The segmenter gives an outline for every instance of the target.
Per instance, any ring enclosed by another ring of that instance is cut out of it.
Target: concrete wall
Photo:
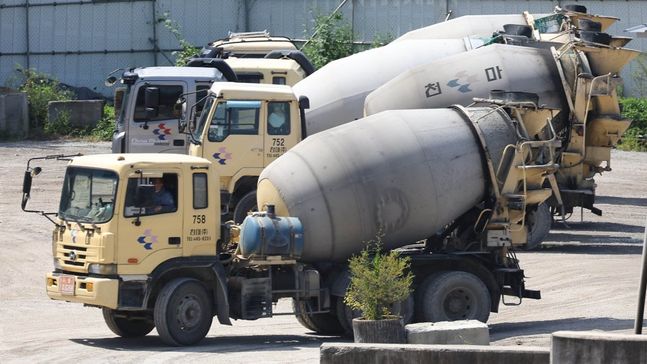
[[[552,334],[551,363],[555,364],[583,363],[592,364],[642,364],[647,363],[647,336],[641,335],[613,334],[602,332],[586,332],[560,331]]]
[[[27,95],[24,93],[0,93],[0,136],[7,137],[23,137],[27,135],[29,128]]]
[[[550,360],[550,353],[549,348],[464,345],[417,345],[383,344],[323,343],[320,349],[320,364],[353,364],[394,363],[432,363],[455,364],[475,363],[484,364],[548,364]]]
[[[74,100],[72,101],[53,101],[48,103],[48,120],[52,122],[61,117],[68,118],[70,126],[86,128],[87,127],[94,128],[103,116],[103,110],[104,102],[100,100]]]

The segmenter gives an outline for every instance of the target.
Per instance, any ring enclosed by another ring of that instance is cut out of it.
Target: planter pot
[[[359,343],[406,343],[406,338],[404,326],[401,317],[391,317],[380,320],[367,320],[360,318],[353,319],[352,323],[354,338],[354,342]]]

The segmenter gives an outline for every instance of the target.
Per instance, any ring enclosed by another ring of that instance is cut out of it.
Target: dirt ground
[[[44,287],[44,274],[52,269],[50,234],[53,225],[43,217],[22,212],[20,208],[22,177],[27,160],[33,157],[62,153],[95,153],[110,152],[108,143],[51,142],[0,143],[0,271],[0,362],[152,362],[268,362],[285,363],[318,362],[321,342],[343,341],[337,337],[318,336],[299,325],[294,317],[288,315],[248,322],[240,321],[229,327],[214,323],[207,339],[194,347],[174,348],[163,346],[155,331],[145,338],[131,341],[115,337],[104,324],[99,310],[68,303],[48,300]],[[526,272],[528,288],[542,290],[542,300],[524,300],[520,306],[503,306],[489,321],[492,345],[517,345],[550,346],[550,333],[561,330],[597,330],[632,333],[637,304],[643,234],[647,212],[647,153],[614,152],[612,156],[613,171],[598,177],[598,206],[604,213],[601,218],[585,211],[581,222],[579,211],[567,221],[567,226],[556,223],[548,239],[538,251],[517,253]],[[45,170],[35,181],[29,207],[56,211],[65,163],[50,161],[38,162]],[[279,301],[278,310],[289,310],[289,301]]]

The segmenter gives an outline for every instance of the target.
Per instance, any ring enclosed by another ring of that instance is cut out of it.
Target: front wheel
[[[477,320],[485,323],[489,317],[491,306],[491,299],[489,291],[484,283],[473,274],[461,271],[447,271],[434,274],[426,278],[418,289],[418,296],[417,300],[419,321],[430,322],[466,320]]]
[[[155,303],[154,316],[155,325],[162,341],[168,345],[179,346],[195,344],[204,338],[209,330],[213,319],[212,310],[212,302],[204,286],[198,280],[186,278],[178,278],[166,284],[162,289]]]
[[[143,337],[152,331],[154,327],[154,323],[143,319],[130,319],[123,313],[119,312],[119,311],[104,307],[102,310],[104,320],[109,329],[118,336],[126,338]]]
[[[237,203],[234,209],[233,213],[233,217],[234,221],[238,224],[242,223],[245,218],[248,214],[250,212],[258,211],[256,195],[256,191],[254,190],[244,195]]]

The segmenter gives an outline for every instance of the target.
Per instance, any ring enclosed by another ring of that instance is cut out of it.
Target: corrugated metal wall
[[[357,40],[371,42],[376,35],[396,37],[414,29],[441,21],[451,12],[451,17],[473,14],[519,13],[525,10],[535,13],[550,13],[555,5],[563,3],[575,3],[587,6],[590,12],[618,17],[622,19],[609,30],[610,34],[629,35],[621,31],[631,26],[644,23],[647,18],[647,1],[631,0],[554,1],[542,0],[312,0],[189,0],[183,1],[161,0],[59,0],[55,3],[51,0],[0,0],[0,85],[5,84],[13,76],[16,64],[37,69],[53,75],[63,82],[76,86],[86,86],[109,96],[110,90],[102,85],[106,74],[116,68],[172,64],[171,52],[178,48],[178,42],[158,20],[165,11],[182,27],[181,32],[187,40],[199,46],[226,35],[228,31],[268,30],[273,34],[302,39],[306,37],[306,29],[312,29],[313,14],[328,14],[342,3],[341,11],[351,24]],[[637,67],[633,64],[624,73],[627,90],[635,92],[632,76]],[[629,46],[647,51],[647,39],[635,39]]]

